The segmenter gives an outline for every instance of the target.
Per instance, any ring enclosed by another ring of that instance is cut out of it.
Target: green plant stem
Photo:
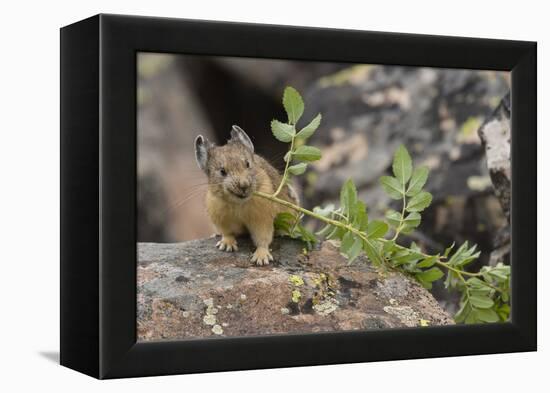
[[[340,222],[327,217],[322,216],[309,210],[277,197],[276,194],[269,194],[258,191],[255,191],[254,195],[271,201],[277,203],[294,210],[317,219],[328,224],[344,229],[353,233],[361,238],[362,240],[369,241],[369,239],[365,237],[364,233],[348,224],[344,224]],[[442,261],[438,258],[435,263],[440,266],[452,271],[456,273],[466,286],[469,286],[463,276],[464,275],[474,277],[480,276],[482,273],[471,273],[457,269],[445,262]],[[417,253],[425,258],[432,257],[431,255],[420,252]],[[395,244],[395,246],[401,250],[408,250],[406,247]],[[496,290],[501,291],[500,289],[487,283],[487,285]],[[379,241],[386,242],[391,241],[380,237]]]
[[[288,176],[288,169],[292,160],[292,155],[294,150],[295,136],[292,137],[292,138],[290,147],[288,160],[286,161],[285,168],[284,170],[282,179],[277,189],[273,195],[275,197],[277,197],[282,190],[284,186],[286,183]]]
[[[398,226],[396,229],[394,237],[393,236],[392,241],[395,241],[400,233],[405,218],[406,200],[406,194],[404,189],[403,191],[403,203],[400,221]]]

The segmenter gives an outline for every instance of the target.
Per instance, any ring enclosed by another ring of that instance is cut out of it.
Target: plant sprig
[[[468,272],[465,268],[479,257],[480,252],[466,242],[452,254],[454,243],[441,254],[431,255],[425,253],[413,242],[407,247],[397,243],[400,235],[412,233],[421,224],[421,214],[432,202],[432,195],[423,189],[428,179],[429,171],[427,167],[413,167],[412,160],[405,146],[399,146],[394,155],[392,166],[393,176],[381,176],[380,181],[381,186],[391,199],[402,201],[401,212],[389,209],[385,215],[385,221],[370,220],[365,203],[358,199],[355,183],[349,178],[343,185],[340,194],[340,204],[337,208],[333,204],[322,207],[317,207],[312,211],[280,198],[279,194],[292,176],[302,175],[307,169],[308,163],[321,159],[321,150],[305,143],[311,137],[320,125],[322,117],[320,113],[308,124],[297,132],[297,124],[304,112],[304,103],[299,93],[293,87],[286,87],[283,96],[283,105],[288,116],[286,123],[276,120],[271,121],[272,133],[277,140],[291,144],[285,158],[285,167],[281,182],[273,194],[256,191],[255,195],[278,203],[295,211],[296,215],[287,212],[279,214],[275,221],[275,228],[291,237],[301,239],[310,247],[317,242],[318,237],[339,241],[340,253],[346,256],[350,265],[363,252],[376,267],[398,270],[413,277],[427,289],[431,289],[434,282],[442,279],[447,274],[444,284],[447,289],[461,292],[460,308],[455,317],[457,323],[482,323],[508,320],[510,312],[510,267],[500,263],[495,266],[485,266],[477,273]],[[314,234],[300,223],[305,214],[326,224],[324,228]]]

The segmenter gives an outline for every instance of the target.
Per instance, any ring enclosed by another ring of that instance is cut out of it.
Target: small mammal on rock
[[[206,196],[206,208],[210,218],[223,237],[216,245],[220,250],[233,251],[238,249],[236,236],[249,233],[256,247],[251,259],[258,265],[266,265],[273,260],[269,247],[273,239],[274,231],[274,220],[277,214],[291,209],[252,194],[256,191],[273,194],[281,182],[282,176],[262,157],[254,153],[254,147],[248,135],[239,126],[232,126],[231,137],[224,146],[216,146],[200,134],[195,138],[195,155],[199,168],[204,171],[208,178],[208,190]],[[286,184],[277,197],[298,204],[297,194]]]

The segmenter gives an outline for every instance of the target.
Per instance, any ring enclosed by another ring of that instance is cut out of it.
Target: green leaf
[[[306,171],[307,165],[306,163],[300,163],[290,166],[288,169],[289,172],[294,175],[300,175],[304,173]]]
[[[403,198],[404,186],[400,183],[398,179],[390,176],[383,176],[380,178],[380,182],[384,190],[391,198],[395,200],[399,200]]]
[[[295,133],[295,130],[293,126],[285,123],[283,123],[277,120],[272,120],[271,125],[271,129],[274,136],[279,141],[287,143],[292,141],[292,139]]]
[[[418,212],[422,211],[431,204],[432,199],[432,195],[428,192],[422,191],[409,200],[407,205],[406,210],[410,212]]]
[[[366,240],[368,241],[363,241],[363,247],[367,256],[371,262],[377,266],[381,266],[383,263],[383,261],[376,247],[375,246],[375,242],[374,242],[370,240]]]
[[[365,203],[362,201],[358,200],[355,205],[354,220],[353,218],[352,226],[357,229],[361,231],[366,231],[368,224],[368,216]]]
[[[406,194],[407,196],[412,197],[422,190],[422,188],[425,184],[428,178],[429,170],[427,167],[423,166],[423,167],[416,168],[413,172],[412,176],[407,189]]]
[[[369,223],[366,230],[366,234],[369,239],[376,239],[381,237],[385,235],[388,230],[388,226],[385,222],[379,221],[373,221]]]
[[[356,207],[357,199],[357,193],[355,185],[352,179],[348,179],[344,184],[341,189],[340,196],[340,201],[342,212],[345,216],[351,219]]]
[[[492,323],[497,322],[499,321],[499,317],[497,313],[493,309],[487,308],[485,309],[480,309],[476,310],[476,316],[478,320],[485,322]]]
[[[304,145],[299,147],[294,151],[293,156],[295,158],[299,160],[308,162],[313,161],[319,160],[321,157],[321,150],[315,147],[311,146]]]
[[[325,237],[328,239],[342,239],[343,237],[347,232],[346,230],[338,227],[334,227],[334,229]]]
[[[332,224],[327,224],[326,226],[321,229],[317,232],[315,233],[319,236],[324,237],[328,237],[329,234],[334,230],[334,226],[330,225]]]
[[[466,301],[462,303],[461,307],[454,317],[456,323],[460,323],[464,322],[466,318],[471,311],[470,303]]]
[[[322,118],[321,114],[318,114],[309,124],[297,133],[296,137],[301,139],[304,140],[308,139],[316,130],[319,126]]]
[[[346,232],[342,239],[341,243],[340,244],[340,252],[347,255],[350,249],[356,240],[351,232]]]
[[[474,307],[479,308],[488,308],[492,307],[494,303],[492,299],[488,297],[478,295],[474,295],[469,297],[471,303]]]
[[[412,212],[407,215],[403,221],[405,227],[410,228],[417,228],[421,221],[421,217],[419,213],[415,212]]]
[[[411,177],[412,169],[412,161],[410,156],[407,150],[404,145],[400,145],[394,154],[394,158],[392,167],[394,175],[400,183],[404,186]]]
[[[390,253],[396,251],[397,249],[395,246],[395,242],[392,240],[387,240],[383,245],[383,252],[386,253]]]
[[[288,150],[284,157],[284,161],[287,162],[292,158],[292,151]]]
[[[418,266],[416,267],[423,268],[427,268],[433,266],[437,260],[437,256],[431,256],[424,259],[416,265]]]
[[[443,255],[446,259],[447,258],[450,252],[451,252],[455,245],[454,241],[452,244],[452,245],[446,248]]]
[[[510,312],[510,308],[508,304],[504,304],[496,310],[499,316],[502,321],[507,321],[509,318]]]
[[[347,254],[349,259],[348,264],[350,264],[358,257],[362,250],[362,245],[363,241],[359,238],[356,238],[348,253]]]
[[[306,243],[308,248],[311,249],[312,246],[317,243],[317,239],[315,235],[300,224],[298,224],[297,227],[298,233],[299,231],[299,236],[297,237]]]
[[[388,210],[385,215],[386,218],[388,222],[391,226],[395,228],[400,225],[401,219],[401,214],[398,212],[394,210]]]
[[[274,221],[274,228],[277,230],[282,231],[286,234],[289,234],[291,228],[294,224],[296,221],[296,217],[292,214],[288,212],[282,212],[277,215]]]
[[[298,121],[302,115],[304,110],[304,103],[300,95],[297,90],[290,86],[285,88],[283,96],[283,105],[287,113],[290,124],[295,125]]]
[[[435,281],[443,277],[444,273],[439,268],[435,267],[432,268],[417,274],[416,277],[424,281],[431,282]]]
[[[420,254],[414,251],[412,251],[408,249],[404,249],[399,251],[393,256],[392,261],[398,265],[406,263],[415,262],[423,258],[424,257]]]

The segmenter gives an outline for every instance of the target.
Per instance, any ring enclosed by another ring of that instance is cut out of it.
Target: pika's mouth
[[[248,200],[251,195],[251,192],[243,192],[245,193],[236,192],[232,190],[228,190],[231,195],[237,198],[242,201]]]

